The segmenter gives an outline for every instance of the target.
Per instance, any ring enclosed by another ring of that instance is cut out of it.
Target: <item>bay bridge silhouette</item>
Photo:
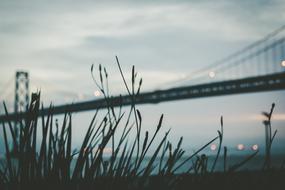
[[[134,97],[129,95],[110,97],[107,102],[104,98],[68,104],[54,106],[52,110],[54,114],[62,114],[68,112],[78,112],[105,108],[108,106],[118,107],[116,106],[125,106],[133,104],[155,104],[169,101],[207,97],[236,94],[271,91],[280,90],[285,89],[285,25],[265,36],[260,40],[240,50],[189,75],[178,81],[174,81],[172,87],[165,89],[156,90],[149,92],[143,92]],[[20,112],[16,110],[14,113],[7,115],[0,115],[0,121],[4,122],[9,120],[14,121],[21,119],[25,117],[25,112]],[[50,108],[43,108],[38,115],[42,116],[47,115]]]

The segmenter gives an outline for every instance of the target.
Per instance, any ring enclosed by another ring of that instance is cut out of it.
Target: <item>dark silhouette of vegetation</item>
[[[137,74],[134,67],[132,68],[131,85],[127,84],[117,57],[116,58],[117,64],[128,93],[133,99],[128,113],[122,111],[122,107],[115,109],[109,101],[110,97],[108,83],[108,74],[105,68],[99,65],[98,81],[94,73],[94,66],[91,67],[92,78],[104,97],[108,105],[105,115],[101,120],[98,113],[104,110],[96,110],[81,144],[80,150],[72,150],[72,113],[66,112],[61,127],[53,115],[53,105],[50,106],[49,113],[46,117],[39,115],[39,110],[44,108],[40,104],[40,93],[34,93],[24,120],[18,121],[19,127],[19,134],[17,138],[11,121],[6,123],[2,122],[5,150],[5,157],[0,168],[0,189],[26,189],[30,188],[41,189],[61,188],[66,189],[185,189],[214,189],[229,189],[267,187],[278,185],[283,181],[279,178],[284,175],[284,169],[276,170],[270,170],[270,153],[271,145],[276,134],[270,135],[265,159],[264,172],[236,172],[259,152],[254,153],[235,165],[227,167],[227,147],[224,147],[224,172],[215,172],[215,167],[221,152],[224,132],[223,127],[223,117],[221,117],[221,128],[216,136],[191,155],[187,155],[181,147],[183,140],[182,136],[175,147],[168,139],[169,129],[160,140],[158,136],[163,126],[163,114],[160,118],[152,135],[147,130],[143,136],[142,131],[142,115],[136,107],[135,97],[139,94],[142,83],[142,78],[137,84]],[[209,166],[208,158],[205,154],[199,155],[202,151],[217,139],[219,143],[217,154],[212,165]],[[18,156],[14,158],[11,154],[10,143],[17,147]],[[274,104],[269,114],[263,114],[269,117],[265,124],[271,129],[271,117],[273,110]],[[185,173],[178,173],[180,167],[188,167]],[[111,152],[109,156],[104,151],[111,145]],[[132,131],[136,132],[134,138],[130,139]],[[8,116],[8,112],[4,102],[5,111]],[[120,134],[118,127],[122,127]],[[260,179],[263,183],[258,183]],[[148,153],[152,155],[147,157]]]

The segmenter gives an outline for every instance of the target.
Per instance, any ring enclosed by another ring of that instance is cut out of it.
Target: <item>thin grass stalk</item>
[[[227,148],[228,147],[224,146],[224,150],[223,163],[223,171],[226,172],[227,170]]]
[[[9,127],[13,142],[13,148],[14,150],[12,151],[16,151],[17,154],[18,149],[16,136],[15,132],[13,128],[10,120],[8,120],[8,122],[7,122]],[[5,113],[7,115],[9,115],[8,112],[5,102],[3,102]]]
[[[258,151],[255,152],[249,156],[245,158],[245,159],[238,163],[230,167],[228,171],[230,172],[234,172],[235,171],[244,165],[258,154]]]
[[[265,126],[265,127],[269,133],[270,134],[266,134],[266,139],[270,140],[267,142],[266,140],[265,148],[266,146],[265,161],[264,159],[263,169],[269,169],[271,166],[271,149],[272,143],[274,139],[277,132],[277,130],[274,131],[274,135],[272,136],[271,118],[274,110],[275,104],[273,103],[272,105],[269,113],[263,112],[262,114],[268,119],[263,122]]]
[[[80,171],[81,171],[84,164],[85,157],[84,154],[84,150],[87,146],[89,140],[92,132],[94,130],[94,126],[93,125],[95,121],[96,115],[97,117],[97,111],[93,117],[86,134],[81,147],[80,150],[76,163],[75,167],[73,172],[72,179],[75,179],[79,177]]]
[[[9,175],[9,179],[10,181],[14,181],[14,175],[12,169],[12,162],[9,148],[8,144],[8,140],[6,131],[6,127],[4,123],[5,122],[2,122],[3,130],[4,140],[5,148],[5,152],[7,164],[7,166],[9,174],[8,177]]]
[[[181,167],[195,156],[204,149],[220,137],[218,136],[214,138],[202,147],[199,149],[193,154],[186,159],[176,167],[173,171],[173,173],[179,169]]]
[[[140,166],[142,162],[145,157],[145,156],[149,149],[155,138],[162,126],[163,116],[163,114],[162,114],[159,120],[159,122],[157,126],[156,130],[152,138],[148,144],[146,149],[142,152],[141,156],[140,156],[138,164],[136,164],[135,171],[136,173],[136,171]]]
[[[217,161],[219,157],[222,145],[223,137],[223,118],[221,115],[220,121],[221,131],[218,131],[219,140],[219,144],[217,153],[211,169],[211,173],[214,171]]]
[[[144,171],[142,177],[143,179],[147,179],[145,178],[150,175],[153,169],[153,164],[155,160],[156,159],[158,154],[161,149],[162,146],[166,140],[168,135],[170,131],[171,130],[168,130],[165,135],[164,137],[159,144],[156,149],[150,160],[145,168],[140,171]]]

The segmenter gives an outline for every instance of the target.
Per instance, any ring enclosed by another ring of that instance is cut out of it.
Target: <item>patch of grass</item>
[[[107,69],[99,65],[98,76],[94,74],[94,66],[91,67],[92,78],[104,97],[107,106],[107,110],[96,110],[78,151],[72,149],[72,113],[65,112],[61,127],[54,118],[52,104],[46,117],[39,115],[39,111],[44,108],[40,104],[40,92],[34,93],[25,118],[18,122],[19,130],[19,135],[17,135],[11,121],[2,123],[5,151],[5,157],[4,162],[0,168],[0,189],[24,189],[33,187],[42,188],[60,187],[71,189],[86,189],[90,187],[101,189],[112,189],[116,188],[133,189],[163,188],[168,189],[180,187],[185,181],[184,175],[196,181],[196,177],[189,177],[193,172],[198,176],[202,175],[206,180],[208,175],[216,175],[214,171],[222,148],[223,136],[223,120],[221,116],[221,128],[216,136],[191,155],[187,155],[182,148],[182,136],[175,147],[168,139],[169,129],[160,140],[158,137],[163,125],[163,114],[159,119],[156,129],[152,135],[147,131],[142,135],[142,115],[136,107],[136,96],[139,95],[143,79],[137,79],[137,75],[134,65],[132,69],[131,84],[128,86],[117,56],[116,61],[127,92],[131,98],[131,105],[128,112],[123,112],[121,107],[115,109],[110,100]],[[208,166],[208,156],[199,154],[215,140],[219,141],[217,154],[212,165]],[[258,153],[256,152],[241,162],[227,169],[227,148],[224,146],[224,173],[234,172]],[[176,174],[180,167],[190,166],[186,172],[182,174]],[[270,151],[266,156],[265,167],[270,168]],[[275,131],[272,137],[270,132],[269,151],[276,133]],[[266,124],[271,129],[270,121],[273,110],[272,108]],[[104,150],[111,145],[111,155],[107,156]],[[15,158],[11,154],[10,143],[17,153]],[[105,116],[101,120],[98,115],[99,112],[105,112]],[[4,103],[5,111],[7,115],[9,114]],[[148,154],[152,155],[147,159],[145,158]],[[134,138],[129,134],[135,133]],[[199,183],[199,180],[191,183]],[[122,128],[120,133],[118,127]],[[151,154],[151,149],[155,150]]]

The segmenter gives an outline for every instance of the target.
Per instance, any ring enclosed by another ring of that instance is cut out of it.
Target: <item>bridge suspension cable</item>
[[[230,80],[229,76],[236,78],[246,77],[244,72],[252,71],[247,76],[267,74],[284,71],[284,67],[280,67],[281,62],[285,59],[285,38],[283,33],[285,30],[285,25],[284,25],[270,33],[263,38],[253,43],[230,55],[209,65],[189,74],[182,78],[177,80],[168,82],[167,84],[173,84],[177,84],[185,82],[193,84],[203,82],[211,82],[228,78]],[[221,73],[228,71],[222,77]],[[271,60],[268,59],[271,57]]]

